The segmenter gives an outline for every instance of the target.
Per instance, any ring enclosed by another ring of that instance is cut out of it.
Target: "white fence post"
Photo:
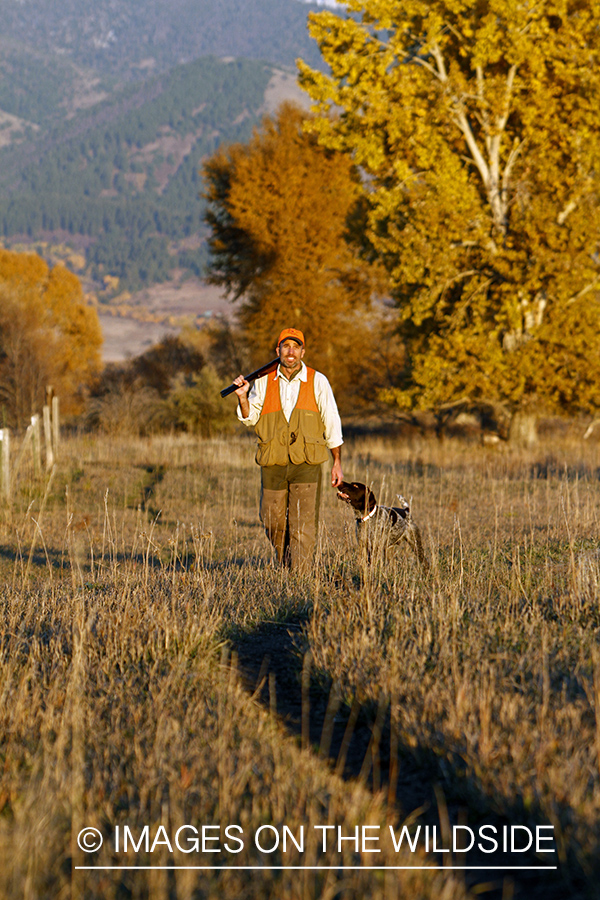
[[[50,471],[54,464],[54,454],[52,444],[51,415],[50,410],[50,406],[44,404],[43,411],[43,421],[45,445],[46,470]]]
[[[60,430],[59,419],[59,399],[56,395],[52,397],[52,432],[53,446],[55,459],[58,459],[59,453]]]
[[[31,418],[33,447],[32,448],[33,454],[34,476],[39,477],[41,473],[41,438],[40,417],[38,414],[34,414]]]
[[[10,499],[10,433],[8,428],[0,429],[0,492],[6,499]]]

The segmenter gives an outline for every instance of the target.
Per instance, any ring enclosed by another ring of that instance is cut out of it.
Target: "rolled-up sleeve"
[[[249,415],[245,418],[242,416],[239,402],[237,408],[237,417],[245,426],[252,427],[256,425],[260,417],[266,394],[267,376],[264,376],[255,382],[248,394],[249,410]]]
[[[341,421],[332,389],[327,378],[321,373],[315,372],[314,388],[315,392],[315,397],[325,428],[325,438],[328,449],[330,449],[341,446],[343,442],[342,429]]]

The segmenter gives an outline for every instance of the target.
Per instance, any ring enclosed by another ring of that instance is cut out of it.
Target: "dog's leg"
[[[366,557],[368,565],[371,566],[373,559],[374,550],[372,537],[368,534],[365,541],[366,553]]]
[[[373,545],[372,536],[369,529],[364,524],[361,520],[356,520],[356,537],[359,556],[367,566],[371,565],[373,557]]]
[[[404,536],[411,548],[415,553],[421,566],[425,569],[429,568],[423,547],[422,539],[420,529],[412,520],[408,525],[404,534]]]

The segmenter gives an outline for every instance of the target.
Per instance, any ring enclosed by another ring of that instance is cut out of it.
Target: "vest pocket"
[[[311,411],[304,410],[300,410],[301,428],[306,440],[312,442],[316,443],[322,440],[323,432],[323,424],[319,414]]]
[[[288,450],[286,445],[275,438],[265,441],[259,441],[258,444],[255,459],[256,463],[260,466],[274,466],[272,465],[285,466],[288,462]]]
[[[272,454],[271,447],[272,441],[262,442],[258,442],[255,460],[259,466],[266,466],[272,464],[271,461]]]
[[[304,444],[304,452],[305,460],[308,464],[315,465],[321,464],[327,460],[330,455],[323,438],[316,438],[314,439],[305,439]]]

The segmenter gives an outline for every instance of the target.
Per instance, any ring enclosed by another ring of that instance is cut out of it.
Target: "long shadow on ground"
[[[335,689],[310,672],[308,658],[304,655],[303,620],[297,619],[283,623],[265,623],[249,634],[241,636],[232,641],[232,649],[237,656],[237,665],[246,689],[275,714],[291,733],[300,737],[304,747],[310,746],[346,779],[358,779],[371,789],[387,791],[388,805],[397,807],[400,821],[410,816],[423,826],[437,826],[438,848],[451,846],[443,837],[450,825],[467,824],[475,831],[484,824],[493,825],[501,835],[503,825],[549,825],[540,809],[525,809],[518,798],[505,817],[494,813],[494,800],[483,792],[475,780],[464,774],[458,758],[453,766],[447,757],[442,759],[426,746],[410,747],[401,742],[391,729],[388,704],[380,705],[336,702]],[[449,863],[449,853],[433,854],[440,865],[488,867],[484,870],[465,872],[465,882],[474,894],[495,900],[517,899],[576,900],[597,895],[574,859],[559,864],[555,855],[536,857],[531,854],[483,853],[475,849],[466,854],[456,854]],[[559,870],[503,872],[500,867],[557,865]]]

